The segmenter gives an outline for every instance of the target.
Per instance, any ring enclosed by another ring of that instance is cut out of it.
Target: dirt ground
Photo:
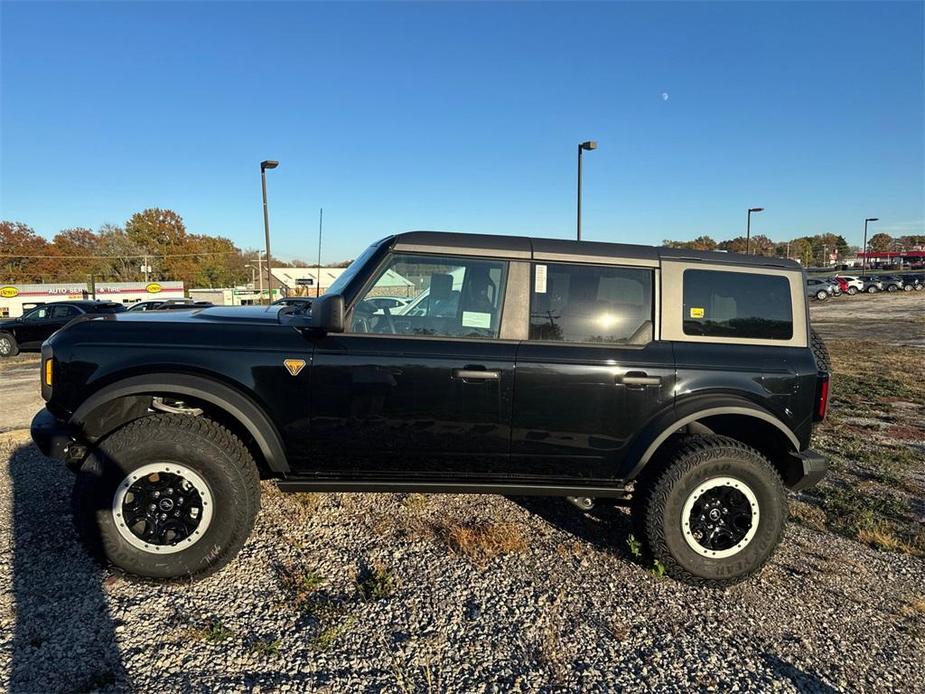
[[[0,432],[28,428],[34,414],[43,407],[40,391],[38,367],[40,359],[38,353],[26,353],[10,358],[0,359]]]
[[[890,344],[925,346],[925,291],[913,292],[882,293],[873,295],[861,294],[853,296],[844,295],[821,302],[811,300],[811,314],[813,326],[824,336],[830,339],[870,340]]]

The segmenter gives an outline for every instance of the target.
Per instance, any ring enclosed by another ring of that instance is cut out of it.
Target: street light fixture
[[[267,272],[268,304],[272,302],[271,260],[270,245],[270,237],[267,198],[266,179],[266,169],[276,169],[280,162],[272,160],[265,160],[260,163],[263,203],[263,211],[265,230],[266,254]]]
[[[581,241],[581,234],[582,214],[581,210],[582,202],[582,159],[583,151],[591,151],[597,148],[597,141],[586,141],[578,144],[578,165],[577,188],[577,240]]]
[[[879,221],[879,218],[866,218],[864,224],[864,236],[863,251],[862,268],[862,272],[866,269],[868,253],[867,242],[868,227],[868,223],[871,222]]]
[[[749,208],[747,218],[747,231],[746,250],[746,254],[750,254],[750,217],[753,212],[758,213],[764,211],[764,208],[757,207],[755,208]]]

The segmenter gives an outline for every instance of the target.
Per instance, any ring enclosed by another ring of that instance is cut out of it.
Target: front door
[[[533,271],[530,338],[520,345],[516,359],[515,397],[512,427],[512,470],[523,474],[582,481],[620,479],[626,451],[635,434],[656,414],[673,405],[675,374],[672,344],[655,340],[653,304],[654,270],[646,268],[561,264],[537,264]]]
[[[395,254],[388,256],[348,312],[347,332],[316,339],[311,380],[311,432],[315,469],[387,479],[468,475],[485,476],[502,471],[508,458],[516,342],[498,340],[507,263],[484,259]],[[402,299],[397,308],[390,308],[382,297]]]
[[[17,331],[18,342],[22,348],[33,349],[37,347],[59,327],[52,314],[54,306],[40,306],[27,314],[23,317],[21,326]]]

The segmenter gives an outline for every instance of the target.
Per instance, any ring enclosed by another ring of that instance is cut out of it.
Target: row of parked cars
[[[888,292],[905,291],[920,291],[925,289],[925,275],[917,274],[906,274],[902,275],[869,275],[853,276],[839,275],[829,278],[808,278],[806,282],[806,295],[821,301],[842,294],[854,295],[862,292],[872,294],[884,291]]]

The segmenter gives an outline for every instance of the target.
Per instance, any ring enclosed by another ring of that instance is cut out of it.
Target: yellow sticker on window
[[[690,310],[690,318],[703,318],[705,313],[704,308],[700,307],[692,307]]]

